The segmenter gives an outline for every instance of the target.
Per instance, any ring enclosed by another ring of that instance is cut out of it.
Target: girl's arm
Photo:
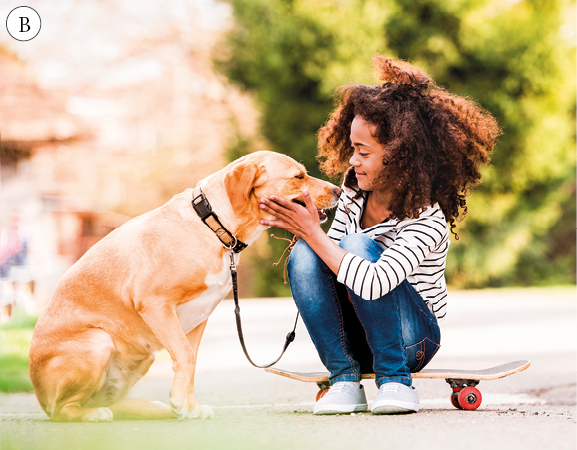
[[[306,240],[309,245],[336,275],[339,282],[345,284],[358,295],[367,300],[377,299],[393,289],[408,276],[414,273],[431,252],[445,253],[449,244],[448,239],[448,230],[441,210],[430,211],[434,214],[414,220],[399,232],[394,243],[385,250],[378,261],[373,263],[345,251],[321,230],[317,211],[307,193],[303,192],[306,208],[272,195],[269,200],[261,199],[261,207],[276,217],[277,221],[261,220],[261,224],[283,228]],[[442,277],[444,272],[444,256],[439,262],[439,266],[422,267],[423,275]]]

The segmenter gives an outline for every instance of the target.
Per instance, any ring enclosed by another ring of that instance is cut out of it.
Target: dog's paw
[[[188,412],[188,404],[186,400],[186,399],[181,403],[171,399],[170,404],[172,413],[174,417],[180,420],[187,418]]]
[[[182,405],[171,400],[171,409],[174,417],[181,420],[186,419],[195,419],[199,418],[204,419],[213,417],[213,412],[209,406],[205,405],[194,405],[196,406],[189,405],[186,399]]]
[[[113,421],[113,414],[110,409],[103,407],[95,408],[84,416],[83,421],[88,422],[92,422]]]
[[[187,416],[188,419],[195,419],[199,418],[204,419],[211,418],[215,415],[211,409],[208,405],[197,405],[196,407],[190,410]]]

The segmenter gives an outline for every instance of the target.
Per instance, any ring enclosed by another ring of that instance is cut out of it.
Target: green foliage
[[[458,287],[575,283],[575,49],[572,41],[563,38],[562,28],[575,4],[559,0],[526,0],[511,2],[495,0],[412,0],[367,1],[345,0],[231,0],[234,10],[235,25],[228,34],[225,43],[229,57],[220,59],[217,64],[231,81],[254,93],[262,116],[261,134],[270,142],[270,149],[287,154],[304,163],[312,175],[319,176],[316,154],[316,133],[333,108],[332,95],[338,86],[353,82],[374,82],[368,76],[371,56],[378,52],[414,62],[452,92],[475,99],[496,117],[504,133],[497,146],[482,183],[468,201],[469,211],[459,230],[460,239],[451,246],[447,270],[448,281]],[[256,270],[265,280],[257,290],[257,296],[278,294],[268,270],[259,271],[271,263],[260,258]],[[250,142],[241,139],[232,153],[235,157],[251,150]],[[282,246],[277,244],[272,254],[280,255]]]
[[[383,41],[380,31],[386,13],[374,1],[333,2],[268,0],[232,0],[236,24],[227,37],[225,45],[228,50],[229,58],[222,58],[216,64],[232,81],[241,85],[244,89],[255,92],[262,115],[262,132],[269,142],[272,150],[287,154],[304,163],[313,175],[320,176],[316,159],[316,131],[325,122],[333,104],[332,99],[335,87],[348,82],[352,82],[370,68],[370,58],[382,47]]]
[[[16,309],[14,317],[0,328],[0,392],[32,392],[33,390],[28,371],[28,355],[33,331],[37,318],[28,315],[22,310]]]
[[[23,309],[17,306],[14,311],[14,315],[9,321],[4,324],[0,325],[0,329],[3,330],[20,329],[33,330],[39,317],[35,315],[30,315]]]

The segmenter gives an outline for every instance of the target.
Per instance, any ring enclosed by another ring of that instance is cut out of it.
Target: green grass
[[[28,373],[28,357],[33,330],[38,317],[28,316],[24,311],[17,309],[13,318],[0,328],[0,392],[33,392],[33,388]]]

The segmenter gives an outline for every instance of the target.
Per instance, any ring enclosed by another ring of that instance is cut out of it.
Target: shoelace
[[[340,393],[342,391],[346,388],[346,384],[342,383],[337,383],[332,386],[327,394],[327,395],[330,394]]]
[[[397,385],[393,385],[389,383],[386,383],[381,386],[380,391],[384,393],[385,392],[391,392],[398,393],[399,389],[399,386]]]

